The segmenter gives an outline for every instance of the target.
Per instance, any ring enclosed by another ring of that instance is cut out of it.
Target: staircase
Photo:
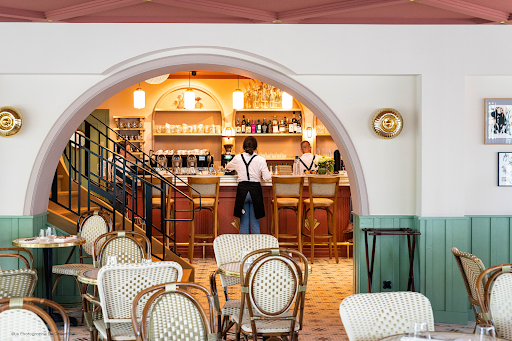
[[[180,182],[184,186],[189,186],[171,172],[172,182],[163,177],[151,167],[153,160],[138,147],[126,141],[137,154],[138,158],[117,141],[123,137],[98,120],[109,134],[105,134],[86,121],[86,133],[76,132],[66,147],[57,167],[52,185],[47,221],[51,224],[70,234],[76,234],[77,230],[76,222],[84,211],[104,209],[112,215],[115,230],[129,230],[145,234],[152,243],[152,254],[154,261],[175,261],[183,267],[183,282],[194,282],[195,268],[176,253],[175,229],[168,235],[163,227],[169,222],[194,220],[194,211],[184,210],[176,211],[176,204],[171,218],[166,218],[165,205],[160,209],[160,214],[153,214],[152,201],[155,192],[164,204],[170,195],[175,200],[193,200],[176,187],[176,182]],[[115,206],[116,197],[113,190],[123,194],[122,199]],[[106,165],[106,175],[98,165]],[[113,150],[121,151],[121,155]],[[129,204],[124,205],[125,199]],[[94,140],[89,137],[95,135]],[[116,140],[108,136],[113,135]],[[180,218],[176,218],[178,211]],[[161,224],[155,224],[158,220]]]

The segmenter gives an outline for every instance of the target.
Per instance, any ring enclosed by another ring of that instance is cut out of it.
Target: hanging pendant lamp
[[[244,95],[243,91],[240,90],[239,85],[239,75],[238,78],[238,85],[237,89],[233,92],[233,108],[237,110],[245,108],[244,107]]]
[[[189,88],[185,91],[184,96],[184,108],[188,110],[194,109],[195,107],[195,94],[193,90],[191,89],[190,84],[190,70],[189,73]]]
[[[139,82],[139,86],[134,92],[134,108],[139,109],[141,109],[145,107],[145,92],[140,88],[140,84]]]
[[[288,110],[292,108],[293,106],[293,97],[285,92],[283,92],[282,95],[282,109]]]

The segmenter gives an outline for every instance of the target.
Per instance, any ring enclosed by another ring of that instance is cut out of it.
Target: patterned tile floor
[[[341,259],[338,265],[334,260],[324,259],[318,259],[313,265],[313,271],[309,278],[305,311],[304,327],[300,334],[300,341],[348,341],[346,334],[340,319],[338,310],[340,302],[346,297],[352,294],[353,269],[352,264],[352,259]],[[196,268],[196,282],[209,288],[209,274],[217,268],[214,259],[199,259],[193,261]],[[76,327],[70,329],[71,335],[70,341],[85,341],[90,339],[88,329],[83,323]],[[451,331],[472,332],[474,328],[474,321],[466,325],[453,325],[436,323],[436,330]],[[72,316],[80,318],[80,308],[71,308],[67,311]],[[233,299],[238,296],[234,289],[229,297]],[[219,293],[222,290],[219,283]],[[206,300],[202,300],[203,306]]]

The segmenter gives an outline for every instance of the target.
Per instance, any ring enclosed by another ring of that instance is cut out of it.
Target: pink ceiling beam
[[[97,0],[93,1],[90,1],[82,4],[66,7],[60,9],[49,11],[45,13],[47,18],[53,20],[63,20],[71,18],[78,17],[95,13],[129,6],[143,2],[143,0]]]
[[[328,16],[341,13],[355,11],[362,11],[366,9],[393,5],[397,4],[410,2],[410,0],[349,0],[323,5],[282,12],[278,13],[278,20],[285,22],[296,20],[300,20],[317,17]]]
[[[205,0],[152,0],[153,2],[172,6],[197,10],[216,13],[236,17],[238,17],[261,21],[271,22],[277,19],[277,14],[273,12],[253,9],[245,7],[233,5],[217,2]]]
[[[220,18],[198,17],[183,17],[161,16],[108,16],[98,15],[96,16],[90,16],[71,18],[65,21],[71,23],[244,23],[242,24],[254,23],[253,20],[242,18]]]
[[[510,15],[509,13],[493,9],[479,5],[460,0],[418,0],[418,4],[419,3],[438,8],[466,15],[477,18],[488,20],[494,22],[505,22],[509,20]]]
[[[10,18],[22,19],[36,21],[42,21],[46,18],[44,13],[35,11],[18,9],[7,7],[0,7],[0,16]]]

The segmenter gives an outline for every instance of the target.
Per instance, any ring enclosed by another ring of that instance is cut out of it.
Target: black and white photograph
[[[485,99],[485,144],[512,144],[512,126],[511,128],[512,120],[512,99]]]

